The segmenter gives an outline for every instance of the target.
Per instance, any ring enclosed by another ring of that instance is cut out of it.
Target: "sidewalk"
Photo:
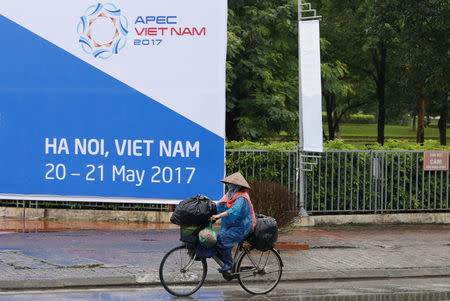
[[[155,284],[159,285],[158,273],[159,263],[166,252],[179,244],[179,230],[165,224],[111,223],[59,221],[26,221],[14,219],[0,219],[0,289],[45,288],[81,286]],[[282,258],[284,262],[283,280],[298,280],[395,277],[450,276],[450,227],[443,225],[409,225],[407,226],[352,226],[303,228],[280,234],[279,239]],[[209,268],[207,281],[224,281],[216,271],[216,263],[208,259]],[[286,246],[301,246],[290,250]],[[25,228],[30,232],[21,232]],[[310,249],[303,249],[306,244]]]

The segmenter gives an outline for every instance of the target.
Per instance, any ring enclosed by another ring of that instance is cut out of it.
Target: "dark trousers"
[[[232,248],[224,249],[217,248],[222,257],[222,261],[223,261],[225,265],[227,265],[231,268],[233,263],[232,260]]]

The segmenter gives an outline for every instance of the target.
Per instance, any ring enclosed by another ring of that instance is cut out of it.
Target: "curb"
[[[377,214],[360,214],[338,215],[314,215],[303,217],[296,217],[293,224],[294,227],[310,227],[319,226],[342,225],[361,225],[374,224],[378,225],[397,224],[450,224],[450,213],[446,212],[441,212],[439,213],[399,213],[389,214],[385,213]]]
[[[288,270],[283,271],[281,281],[307,281],[357,279],[390,278],[434,277],[450,277],[450,267],[436,268],[431,268],[423,267],[421,268],[383,269],[369,269],[336,271],[315,271],[317,272],[307,271],[303,272]],[[160,285],[159,277],[156,272],[151,274],[141,274],[126,276],[92,277],[81,278],[41,279],[17,280],[0,280],[0,290],[31,289],[81,287],[116,286],[155,285]],[[210,273],[206,278],[205,283],[226,283],[219,273]]]
[[[277,243],[274,248],[275,249],[279,251],[282,250],[307,250],[310,248],[308,244],[304,244],[285,242],[277,242]]]
[[[70,278],[50,279],[6,280],[0,280],[0,291],[5,290],[28,289],[41,289],[77,287],[111,286],[118,285],[136,285],[136,278],[133,274],[129,276],[120,276],[98,277],[83,277],[85,278],[78,277]]]
[[[436,268],[429,268],[424,267],[420,268],[407,268],[385,269],[370,269],[330,271],[307,272],[291,271],[283,271],[282,280],[292,281],[313,280],[357,279],[380,278],[401,278],[424,277],[445,277],[450,276],[450,267]]]
[[[114,221],[137,222],[147,222],[170,223],[171,212],[163,211],[145,211],[103,210],[64,209],[40,208],[28,208],[6,207],[0,206],[0,217],[15,218],[32,219],[37,220],[41,219],[56,220],[75,220],[98,221]]]
[[[129,211],[93,210],[28,208],[6,207],[0,206],[0,217],[15,218],[24,218],[37,220],[41,219],[54,220],[105,221],[148,222],[170,223],[171,212],[161,211]],[[338,215],[314,215],[295,218],[293,225],[295,227],[308,227],[334,225],[355,225],[378,224],[450,224],[450,212],[424,213],[395,213],[391,214],[385,213],[356,214]]]
[[[278,251],[283,250],[306,250],[310,249],[309,245],[308,244],[304,244],[288,242],[277,242],[275,246],[274,245],[274,249]],[[249,246],[249,244],[248,243],[244,243],[244,246]],[[234,245],[233,250],[234,250],[238,247]]]

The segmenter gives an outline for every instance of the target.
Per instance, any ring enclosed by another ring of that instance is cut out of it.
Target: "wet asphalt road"
[[[170,295],[160,286],[150,287],[79,289],[39,291],[0,292],[0,300],[86,300],[198,300],[231,300],[235,301],[242,300],[306,300],[311,301],[315,300],[328,301],[405,301],[419,301],[450,300],[450,278],[405,278],[403,279],[345,281],[288,282],[280,283],[276,290],[266,296],[251,296],[241,289],[239,285],[235,284],[223,286],[204,286],[195,294],[189,298],[176,298]]]

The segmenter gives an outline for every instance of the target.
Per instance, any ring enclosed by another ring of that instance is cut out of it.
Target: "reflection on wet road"
[[[168,294],[160,287],[109,288],[89,289],[16,292],[0,292],[0,300],[112,300],[156,300],[160,301],[171,300],[230,300],[234,301],[241,300],[278,300],[321,301],[419,301],[450,300],[450,278],[408,278],[406,279],[368,280],[354,281],[331,281],[309,282],[282,282],[272,294],[261,296],[252,296],[246,293],[238,285],[225,285],[221,284],[217,286],[202,287],[199,292],[188,298],[176,298]]]

